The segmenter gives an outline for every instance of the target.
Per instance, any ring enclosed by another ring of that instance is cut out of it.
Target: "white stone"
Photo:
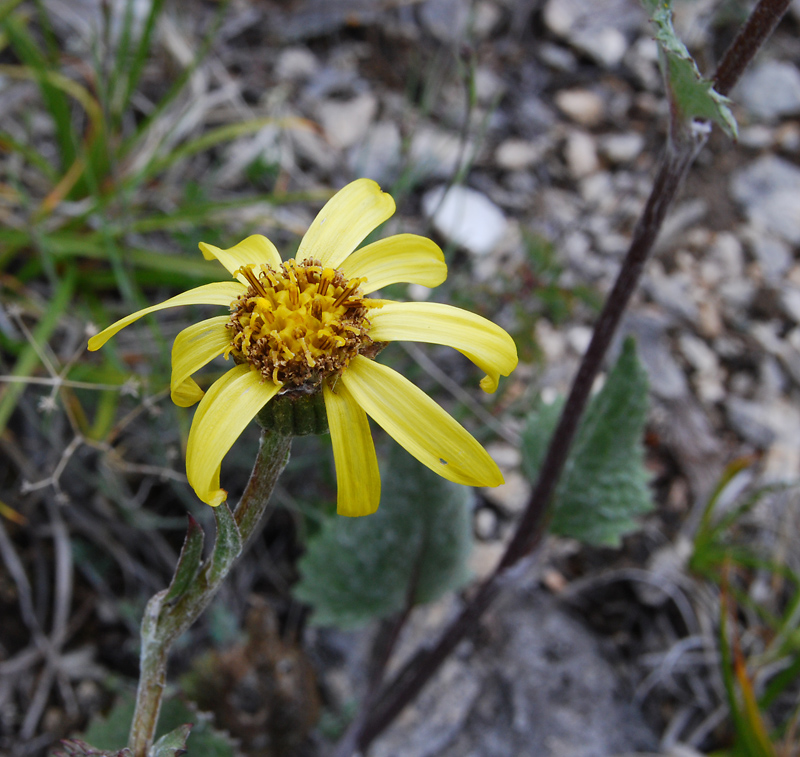
[[[756,116],[770,120],[800,113],[800,72],[792,63],[775,60],[768,60],[757,65],[745,74],[733,94],[734,98],[741,101],[744,106]]]
[[[679,345],[682,353],[692,367],[701,372],[708,372],[718,369],[718,360],[716,354],[708,346],[704,341],[690,333],[684,332],[679,336]]]
[[[800,324],[800,289],[795,286],[788,285],[781,291],[780,298],[780,303],[785,314],[797,324]]]
[[[608,67],[613,67],[620,63],[628,48],[628,42],[623,30],[628,31],[638,26],[641,22],[643,14],[635,5],[624,0],[596,0],[590,4],[582,0],[548,0],[544,8],[543,17],[546,26],[556,35],[566,38],[573,47],[585,53],[598,62]]]
[[[734,174],[730,184],[731,193],[743,206],[753,225],[792,244],[800,244],[800,167],[774,156],[768,155],[757,160]]]
[[[487,500],[509,513],[521,513],[525,508],[529,499],[532,487],[530,482],[521,474],[517,472],[512,472],[505,475],[505,483],[496,487],[483,489],[482,492]]]
[[[474,525],[475,535],[482,540],[487,540],[493,537],[497,529],[497,517],[494,511],[489,508],[482,508],[475,514]]]
[[[282,51],[276,64],[276,75],[281,80],[301,80],[309,78],[317,71],[319,64],[315,56],[306,47],[299,46],[295,47],[289,47]]]
[[[506,170],[521,170],[532,166],[541,161],[543,154],[543,149],[539,144],[521,139],[511,138],[501,143],[498,147],[495,154],[495,161],[500,168]]]
[[[505,551],[505,545],[500,542],[483,542],[479,541],[473,545],[468,561],[468,566],[471,573],[479,580],[486,578],[494,571]]]
[[[565,158],[570,173],[574,178],[579,179],[589,175],[598,170],[599,164],[594,140],[587,132],[573,131],[567,137],[564,150]]]
[[[520,467],[522,458],[520,450],[514,445],[501,441],[486,443],[485,449],[502,471],[507,472]]]
[[[478,101],[484,105],[491,105],[499,101],[506,89],[505,84],[501,78],[490,68],[486,66],[481,66],[476,69],[474,76],[474,80],[475,94]]]
[[[573,121],[583,126],[589,127],[597,125],[604,119],[604,102],[598,94],[590,90],[584,89],[570,89],[557,92],[554,99],[556,106]]]
[[[635,160],[641,153],[645,144],[645,137],[637,132],[626,132],[628,133],[614,134],[603,137],[600,143],[600,148],[603,155],[610,161],[615,164],[626,164]]]
[[[569,329],[566,336],[568,344],[577,355],[583,355],[588,347],[592,337],[592,329],[587,326],[577,325]]]
[[[478,256],[487,255],[496,247],[506,232],[507,222],[503,212],[484,195],[470,188],[461,186],[452,186],[445,195],[445,186],[440,186],[426,193],[423,199],[423,209],[426,216],[431,219],[435,229],[446,238]]]
[[[481,0],[474,6],[474,13],[472,21],[472,34],[479,39],[484,39],[490,36],[498,27],[502,19],[502,11],[496,4],[487,0]]]
[[[565,351],[565,340],[561,333],[554,328],[547,319],[541,318],[536,321],[534,329],[536,343],[543,353],[547,363],[554,364],[562,359]]]
[[[378,105],[376,97],[371,94],[366,93],[344,102],[331,100],[322,103],[318,109],[318,114],[327,138],[332,145],[341,149],[350,148],[365,137],[376,114]]]

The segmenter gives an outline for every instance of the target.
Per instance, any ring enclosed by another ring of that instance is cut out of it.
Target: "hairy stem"
[[[205,561],[192,582],[183,594],[170,602],[166,601],[168,590],[161,591],[148,602],[141,628],[140,676],[137,693],[136,706],[129,739],[129,746],[135,757],[146,757],[154,738],[166,680],[166,667],[169,650],[173,642],[192,625],[214,597],[233,564],[259,528],[273,489],[288,460],[291,439],[272,432],[263,431],[258,454],[247,486],[233,515],[224,503],[215,509],[217,536],[211,558]]]
[[[622,317],[636,289],[665,217],[692,163],[705,142],[708,131],[695,124],[683,124],[681,128],[670,128],[671,135],[643,212],[635,228],[630,246],[615,283],[596,322],[591,342],[583,358],[526,509],[510,542],[495,571],[487,578],[433,647],[419,651],[383,688],[365,720],[357,743],[362,752],[384,730],[388,727],[407,704],[413,700],[488,608],[512,573],[512,569],[523,564],[539,543],[546,529],[549,503],[562,470],[592,387]],[[761,0],[724,56],[715,79],[717,90],[722,94],[729,92],[787,9],[790,0]]]

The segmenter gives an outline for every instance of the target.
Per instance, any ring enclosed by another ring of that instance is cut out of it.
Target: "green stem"
[[[169,650],[173,642],[190,627],[212,600],[233,564],[259,528],[276,482],[288,461],[291,437],[263,431],[258,454],[247,486],[234,513],[224,503],[214,510],[217,527],[217,537],[211,558],[205,561],[183,594],[168,601],[166,589],[153,596],[147,604],[141,628],[140,676],[135,711],[128,744],[135,757],[146,757],[154,738],[166,681],[166,667]]]

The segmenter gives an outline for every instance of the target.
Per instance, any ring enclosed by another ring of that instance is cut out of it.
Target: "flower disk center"
[[[347,280],[338,270],[323,267],[318,260],[311,259],[300,262],[288,260],[277,271],[266,265],[248,265],[236,270],[249,281],[249,288],[231,304],[231,318],[227,326],[231,333],[231,344],[224,356],[232,355],[237,363],[249,363],[267,379],[281,385],[296,387],[303,385],[318,386],[324,378],[342,371],[357,354],[373,344],[368,335],[369,321],[365,315],[374,302],[362,296],[359,287],[364,279]]]

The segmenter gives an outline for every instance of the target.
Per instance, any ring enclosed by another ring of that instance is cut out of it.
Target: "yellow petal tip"
[[[480,382],[480,388],[485,392],[490,394],[494,393],[497,389],[499,385],[499,376],[495,375],[486,375]]]
[[[204,242],[199,242],[198,245],[201,252],[206,260],[212,260],[217,258],[217,255],[212,251],[218,249],[214,246]]]
[[[211,493],[206,497],[200,497],[204,502],[212,507],[217,507],[227,500],[228,493],[225,489],[220,489],[215,492]]]

